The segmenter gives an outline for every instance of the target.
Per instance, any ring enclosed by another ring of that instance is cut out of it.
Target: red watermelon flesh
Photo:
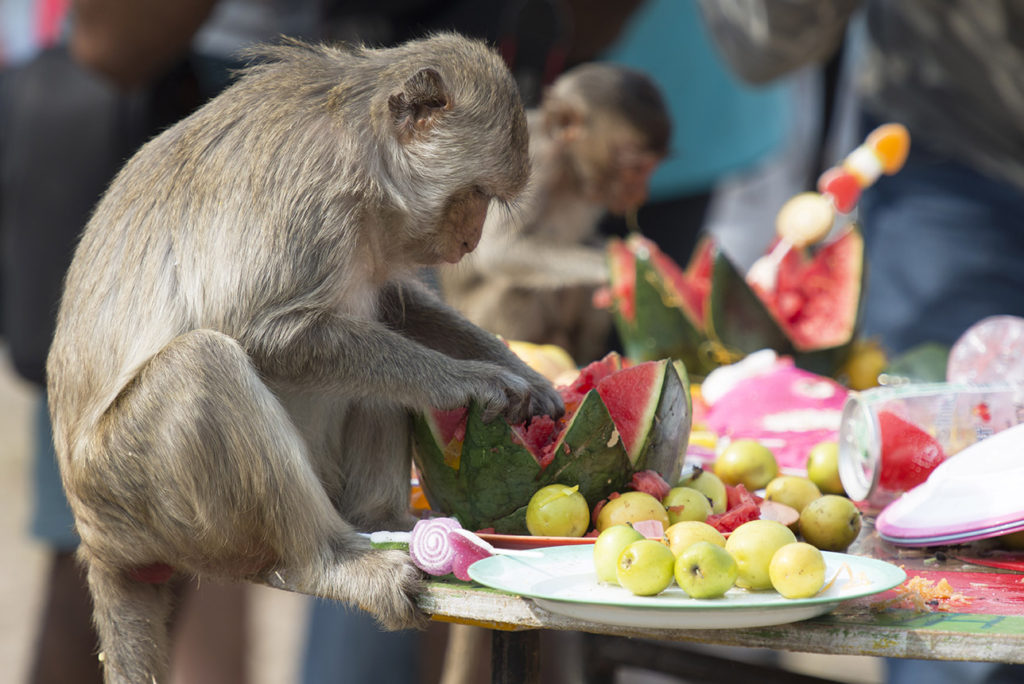
[[[537,459],[539,465],[544,468],[554,459],[554,449],[560,435],[566,428],[571,419],[572,413],[568,412],[563,418],[556,422],[551,416],[543,415],[534,416],[528,423],[510,426],[513,438],[527,448]]]
[[[469,408],[463,407],[449,411],[433,410],[434,425],[439,443],[448,445],[453,440],[463,441],[465,437],[466,425],[466,419]]]
[[[458,469],[460,463],[462,448],[465,439],[468,408],[464,407],[448,411],[433,409],[430,414],[429,426],[434,435],[435,441],[440,445],[446,463],[454,469]]]
[[[878,418],[881,435],[881,470],[879,476],[879,486],[885,489],[897,491],[908,490],[924,482],[928,476],[946,457],[941,446],[934,438],[917,426],[888,411],[879,411]]]
[[[584,396],[598,385],[602,380],[623,368],[623,360],[617,352],[610,352],[606,356],[583,367],[574,381],[569,385],[557,388],[563,399],[567,413],[572,413],[577,409]]]
[[[709,238],[704,238],[698,244],[685,271],[681,269],[677,262],[665,253],[653,242],[636,234],[632,239],[649,253],[651,261],[666,284],[673,290],[683,311],[698,328],[703,328],[714,262],[714,242]]]
[[[635,464],[646,442],[661,395],[661,387],[664,382],[667,360],[644,362],[609,375],[597,383],[596,388],[606,406],[619,434],[631,463]]]
[[[849,230],[838,239],[826,244],[812,256],[805,250],[789,249],[779,266],[775,290],[768,290],[752,282],[749,283],[798,350],[824,349],[845,344],[853,336],[860,300],[864,250],[863,240],[858,230]]]
[[[613,284],[610,289],[599,290],[594,296],[594,304],[599,308],[608,308],[615,302],[620,315],[632,324],[636,318],[635,282],[636,278],[636,257],[627,245],[620,240],[615,239],[608,242],[609,269],[612,273],[611,281]]]
[[[554,457],[554,449],[562,434],[568,427],[584,396],[590,391],[603,379],[622,369],[622,359],[618,353],[612,352],[601,359],[593,362],[581,369],[579,375],[571,384],[557,388],[563,399],[566,413],[557,421],[546,415],[535,416],[527,423],[510,426],[513,439],[528,449],[537,459],[542,468],[549,464]]]
[[[709,516],[705,522],[724,534],[732,531],[744,523],[753,520],[760,519],[760,505],[761,499],[747,490],[742,483],[734,486],[726,486],[727,498],[727,507],[726,512]]]

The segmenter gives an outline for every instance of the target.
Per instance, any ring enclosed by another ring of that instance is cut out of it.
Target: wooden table
[[[849,553],[884,559],[903,566],[909,576],[918,575],[934,580],[944,578],[972,600],[964,605],[941,606],[929,612],[871,609],[894,592],[844,602],[825,616],[779,626],[736,629],[685,630],[632,628],[581,621],[550,613],[527,598],[493,590],[470,583],[435,581],[421,598],[420,606],[438,620],[481,626],[493,630],[492,675],[493,682],[535,682],[539,671],[538,630],[569,630],[666,642],[690,642],[818,653],[942,660],[957,660],[1024,663],[1024,574],[965,562],[961,559],[968,554],[977,562],[985,547],[971,546],[936,549],[902,549],[881,541],[868,525]]]

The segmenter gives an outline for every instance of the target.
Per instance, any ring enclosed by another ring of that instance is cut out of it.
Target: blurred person
[[[1024,1],[921,0],[889,3],[884,0],[701,0],[701,8],[720,49],[738,74],[754,83],[766,83],[803,65],[828,59],[845,35],[858,110],[859,138],[882,122],[904,123],[911,135],[911,151],[902,171],[865,191],[858,207],[870,273],[866,294],[863,333],[878,337],[888,354],[898,354],[925,342],[951,345],[973,323],[992,314],[1024,315],[1024,227],[1024,80]],[[1024,669],[1018,665],[887,659],[888,681],[950,683],[1022,681]]]
[[[720,49],[741,77],[763,84],[803,65],[825,59],[838,47],[856,10],[863,10],[863,30],[854,34],[845,57],[850,59],[859,110],[859,137],[880,123],[895,121],[906,125],[912,138],[910,156],[901,172],[864,192],[859,209],[871,274],[866,296],[864,333],[879,337],[888,352],[895,355],[925,341],[952,344],[973,322],[993,314],[1024,315],[1024,273],[1019,266],[1024,255],[1024,237],[1019,218],[1024,207],[1024,49],[1018,37],[1024,26],[1024,3],[1019,1],[921,0],[905,3],[876,0],[791,1],[753,0],[701,1],[701,7]]]

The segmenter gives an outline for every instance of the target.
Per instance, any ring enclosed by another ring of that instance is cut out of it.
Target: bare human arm
[[[751,83],[765,83],[808,64],[826,61],[840,45],[850,17],[862,2],[857,0],[698,0],[703,17],[719,51],[738,76]]]
[[[154,0],[139,0],[131,2],[122,2],[118,0],[75,0],[72,5],[73,19],[70,47],[72,54],[79,63],[107,77],[120,87],[128,90],[144,85],[174,62],[188,47],[195,33],[210,14],[217,0],[176,0],[169,2]]]

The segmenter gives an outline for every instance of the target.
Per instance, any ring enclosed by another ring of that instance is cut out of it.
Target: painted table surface
[[[868,525],[848,553],[887,560],[903,567],[909,578],[918,575],[930,581],[947,580],[957,592],[971,599],[964,602],[952,602],[927,612],[897,609],[878,610],[879,603],[896,596],[894,591],[842,602],[834,611],[826,615],[784,625],[752,628],[695,630],[634,628],[576,620],[546,611],[529,598],[489,589],[473,583],[433,581],[420,599],[420,606],[437,620],[476,625],[500,631],[545,629],[581,631],[598,634],[819,653],[947,660],[965,660],[1024,663],[1024,553],[1002,555],[985,551],[983,545],[913,549],[896,547],[884,541]],[[975,564],[993,561],[1017,568],[1013,570]]]

